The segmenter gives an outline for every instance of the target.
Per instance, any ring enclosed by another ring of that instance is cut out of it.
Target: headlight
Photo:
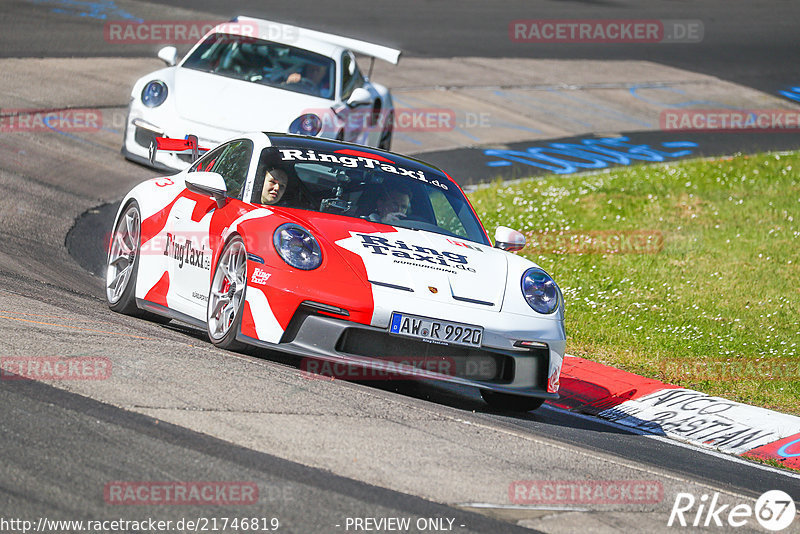
[[[154,80],[147,83],[144,87],[141,94],[141,99],[144,105],[152,108],[157,107],[163,103],[167,97],[168,91],[166,84],[159,80]]]
[[[289,133],[294,134],[298,134],[310,136],[314,136],[318,134],[322,127],[322,122],[318,116],[314,114],[305,114],[300,116],[292,122],[289,128]]]
[[[285,223],[277,228],[273,236],[273,243],[277,252],[286,263],[293,267],[304,270],[312,270],[320,266],[322,259],[321,250],[316,240],[305,228],[293,223]]]
[[[531,308],[538,313],[543,314],[551,314],[558,308],[560,291],[557,285],[549,275],[539,268],[529,268],[523,275],[521,281],[521,285],[523,296]]]

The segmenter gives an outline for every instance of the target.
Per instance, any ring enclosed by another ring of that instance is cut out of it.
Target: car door
[[[171,251],[170,278],[173,282],[175,300],[169,304],[175,310],[201,320],[205,319],[213,256],[213,247],[217,245],[220,231],[214,221],[225,221],[236,217],[242,208],[241,200],[252,167],[253,143],[247,139],[238,139],[222,145],[199,160],[188,171],[186,178],[190,180],[192,172],[205,171],[219,173],[225,181],[228,199],[222,208],[218,208],[215,200],[208,196],[187,191],[186,195],[176,203],[169,222],[168,247]]]
[[[374,101],[368,105],[361,105],[353,108],[347,105],[348,100],[356,88],[367,86],[366,80],[359,69],[354,56],[351,52],[345,51],[342,55],[339,65],[342,92],[341,97],[343,108],[339,115],[345,122],[343,141],[364,144],[370,128],[374,127],[372,113]]]

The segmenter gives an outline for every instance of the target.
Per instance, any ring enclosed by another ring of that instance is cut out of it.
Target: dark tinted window
[[[189,172],[202,171],[215,172],[221,175],[225,181],[228,197],[241,199],[242,189],[247,177],[253,150],[252,141],[246,140],[236,140],[221,146],[209,153],[192,165]]]
[[[436,169],[407,161],[396,162],[385,157],[353,149],[335,150],[327,153],[321,149],[281,146],[265,148],[260,156],[259,169],[280,168],[288,177],[286,193],[277,205],[360,218],[400,227],[424,230],[465,239],[485,244],[489,244],[478,220],[460,189],[448,178]],[[258,184],[254,189],[254,198],[261,194]]]

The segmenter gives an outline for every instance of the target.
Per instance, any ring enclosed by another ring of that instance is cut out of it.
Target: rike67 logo
[[[698,499],[690,493],[677,493],[668,522],[668,527],[722,527],[726,529],[742,527],[749,524],[753,518],[765,529],[774,532],[785,530],[793,523],[796,513],[796,506],[791,496],[780,490],[770,490],[760,496],[753,507],[748,504],[719,504],[720,494],[716,493],[711,497],[705,493]]]

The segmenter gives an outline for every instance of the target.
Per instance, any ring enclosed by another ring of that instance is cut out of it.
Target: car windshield
[[[281,147],[265,148],[261,155],[254,188],[254,198],[257,203],[261,197],[266,173],[279,169],[287,176],[286,190],[277,205],[359,218],[405,228],[428,231],[489,245],[485,232],[461,190],[439,170],[408,160],[398,163],[392,160],[390,154],[384,156],[353,149],[344,149],[327,152],[318,149]],[[269,203],[268,196],[263,196],[263,203]]]
[[[334,94],[335,65],[332,59],[313,52],[279,43],[247,37],[217,33],[209,36],[185,59],[181,66],[187,68],[234,78],[328,99],[332,99]]]

